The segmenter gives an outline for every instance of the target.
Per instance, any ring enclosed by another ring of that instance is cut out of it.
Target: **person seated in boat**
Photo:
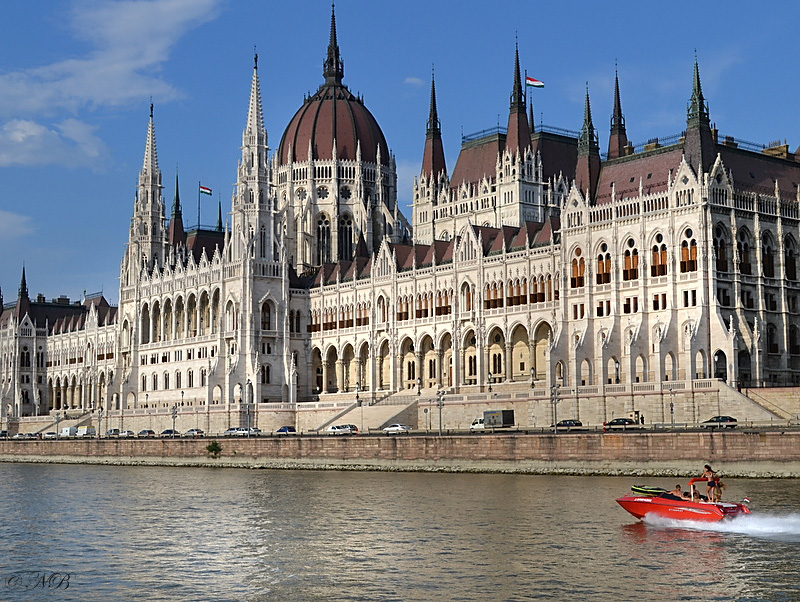
[[[700,494],[700,493],[695,485],[692,485],[692,495],[691,499],[695,501],[708,501],[708,497]]]
[[[714,502],[721,502],[722,500],[723,489],[727,487],[721,480],[717,479],[715,482],[715,486],[713,490],[714,494],[712,498]]]
[[[678,497],[681,498],[683,497],[683,493],[681,489],[681,485],[677,484],[674,489],[669,492],[669,493]]]

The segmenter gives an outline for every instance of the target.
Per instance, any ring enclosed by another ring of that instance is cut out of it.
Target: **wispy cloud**
[[[187,32],[215,18],[221,0],[156,0],[112,2],[104,0],[80,0],[73,6],[70,25],[77,40],[89,44],[91,48],[84,56],[34,68],[0,74],[0,114],[15,117],[0,128],[0,165],[53,163],[73,166],[86,164],[106,147],[94,134],[92,126],[72,118],[84,111],[101,107],[125,105],[153,95],[161,101],[174,99],[181,94],[170,83],[160,78],[159,73],[175,43]],[[38,142],[54,144],[51,150],[43,155],[34,152]],[[44,120],[61,121],[55,126],[43,125]]]
[[[402,82],[406,85],[418,86],[422,86],[425,82],[421,79],[416,77],[408,77]]]
[[[33,232],[30,217],[1,210],[0,211],[0,240],[7,242],[24,236]]]

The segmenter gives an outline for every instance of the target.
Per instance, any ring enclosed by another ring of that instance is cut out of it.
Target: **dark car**
[[[294,426],[286,425],[276,430],[275,435],[285,436],[292,435],[296,434],[296,430]]]
[[[165,438],[170,438],[180,437],[181,435],[179,431],[171,429],[167,429],[163,431],[162,431],[160,435],[160,437]]]
[[[149,429],[144,429],[138,432],[137,437],[140,438],[146,438],[155,437],[156,433],[153,430]]]
[[[642,428],[641,424],[630,418],[616,418],[603,424],[603,431],[612,430],[617,430],[638,429]]]
[[[567,419],[558,422],[556,426],[551,425],[550,428],[556,430],[564,430],[568,431],[573,430],[582,429],[583,425],[581,421],[574,419]]]
[[[719,428],[735,428],[739,422],[734,417],[721,415],[722,416],[715,416],[705,421],[701,422],[699,426],[702,428],[708,428],[712,429]]]

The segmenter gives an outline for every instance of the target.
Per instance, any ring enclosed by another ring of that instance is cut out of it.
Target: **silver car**
[[[404,434],[409,434],[411,430],[411,426],[401,424],[393,424],[384,428],[383,433],[387,435]]]

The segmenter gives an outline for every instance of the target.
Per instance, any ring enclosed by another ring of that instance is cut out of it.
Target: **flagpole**
[[[200,190],[201,183],[202,182],[198,181],[198,217],[197,228],[199,233],[200,227],[200,199],[201,195]]]

